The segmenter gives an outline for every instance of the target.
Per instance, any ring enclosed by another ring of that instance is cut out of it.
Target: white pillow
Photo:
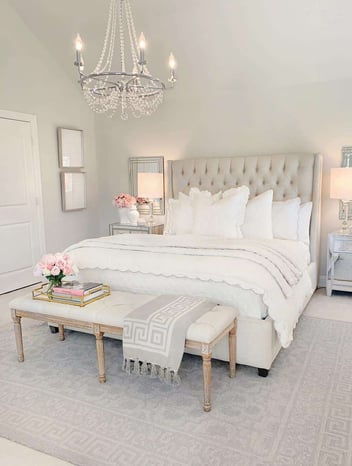
[[[246,207],[244,223],[241,228],[244,237],[254,239],[273,239],[272,212],[273,190],[268,190],[249,200]]]
[[[164,230],[164,234],[179,235],[192,233],[193,222],[194,218],[194,210],[198,204],[205,203],[208,205],[215,201],[220,199],[222,193],[220,192],[213,195],[208,191],[201,191],[197,188],[191,188],[188,196],[180,191],[178,195],[178,200],[174,199],[168,199],[166,207],[166,220]]]
[[[294,240],[298,240],[298,219],[300,204],[300,198],[295,198],[285,201],[278,201],[272,203],[272,220],[273,234],[274,238]]]
[[[298,240],[303,242],[308,245],[309,245],[310,239],[310,221],[312,209],[312,202],[308,202],[301,205],[299,210],[298,223]]]
[[[193,205],[197,202],[208,202],[208,205],[209,204],[218,200],[222,197],[222,192],[220,191],[217,193],[213,195],[208,191],[206,190],[202,191],[197,188],[194,187],[189,190],[189,195],[187,195],[181,192],[178,194],[179,200],[184,201],[191,200],[193,204]]]
[[[243,223],[245,214],[245,209],[249,194],[249,189],[245,186],[241,186],[231,195],[226,196],[222,199],[216,201],[209,205],[206,203],[199,203],[195,206],[194,213],[193,233],[200,235],[208,235],[232,238],[243,238],[240,227]]]
[[[164,230],[164,234],[166,235],[170,234],[171,235],[190,234],[192,232],[193,220],[193,209],[192,204],[190,200],[184,200],[168,199],[166,206],[166,218]]]

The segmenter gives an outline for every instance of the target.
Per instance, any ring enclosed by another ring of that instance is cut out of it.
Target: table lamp
[[[352,167],[342,167],[340,168],[332,168],[330,174],[330,198],[337,199],[341,201],[343,206],[343,216],[342,231],[346,232],[347,228],[348,214],[348,202],[352,201]]]
[[[138,189],[138,196],[141,197],[147,198],[149,202],[149,216],[148,223],[150,224],[154,223],[153,212],[153,203],[154,199],[160,199],[164,196],[163,177],[163,173],[158,173],[140,172],[137,177]]]

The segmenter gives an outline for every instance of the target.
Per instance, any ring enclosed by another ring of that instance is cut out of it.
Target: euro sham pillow
[[[273,190],[268,190],[249,200],[246,207],[244,223],[241,228],[244,238],[255,239],[273,239],[272,211],[273,195]]]
[[[198,235],[206,235],[233,238],[242,238],[241,226],[243,225],[245,214],[246,205],[248,200],[249,190],[247,186],[242,186],[233,190],[232,194],[224,197],[210,204],[206,202],[201,202],[196,205],[194,211],[194,219],[192,233]]]
[[[298,240],[303,242],[307,245],[309,245],[310,239],[310,224],[312,209],[312,202],[307,202],[300,205],[298,219]]]
[[[193,218],[193,210],[191,201],[171,199],[168,199],[166,206],[166,218],[164,230],[164,235],[174,235],[189,234],[192,232]]]
[[[209,204],[220,198],[222,192],[213,195],[208,191],[201,191],[197,188],[191,188],[188,196],[180,191],[177,199],[168,199],[166,206],[166,218],[164,230],[164,234],[176,235],[191,234],[192,232],[194,216],[194,208],[200,203],[204,203]]]
[[[273,237],[281,239],[296,240],[298,239],[298,223],[300,204],[300,199],[299,197],[285,201],[277,201],[272,203],[272,219]]]

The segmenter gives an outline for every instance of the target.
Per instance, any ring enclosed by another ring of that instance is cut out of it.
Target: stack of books
[[[106,291],[106,287],[102,283],[98,283],[92,282],[83,283],[76,281],[69,282],[63,282],[61,286],[53,288],[52,296],[53,300],[57,300],[62,301],[69,303],[84,303],[86,304],[99,298],[107,294]]]

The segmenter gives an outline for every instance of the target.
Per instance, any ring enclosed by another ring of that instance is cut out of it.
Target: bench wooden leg
[[[64,325],[62,324],[58,324],[59,334],[59,339],[60,341],[64,341],[65,340],[64,329]]]
[[[203,381],[204,399],[204,403],[203,408],[205,412],[209,412],[211,409],[211,360],[212,354],[209,350],[208,344],[202,349],[203,371]]]
[[[234,323],[234,327],[230,330],[229,335],[229,356],[230,376],[231,378],[235,377],[236,369],[236,341],[237,323],[237,319],[235,319]]]
[[[104,348],[103,337],[104,333],[100,331],[96,331],[94,332],[96,339],[96,345],[98,364],[99,378],[99,382],[101,383],[106,383],[105,366]]]
[[[11,310],[11,313],[12,319],[14,323],[14,328],[15,334],[18,359],[19,362],[23,362],[24,360],[23,342],[22,333],[21,321],[21,317],[16,315],[16,310]]]

